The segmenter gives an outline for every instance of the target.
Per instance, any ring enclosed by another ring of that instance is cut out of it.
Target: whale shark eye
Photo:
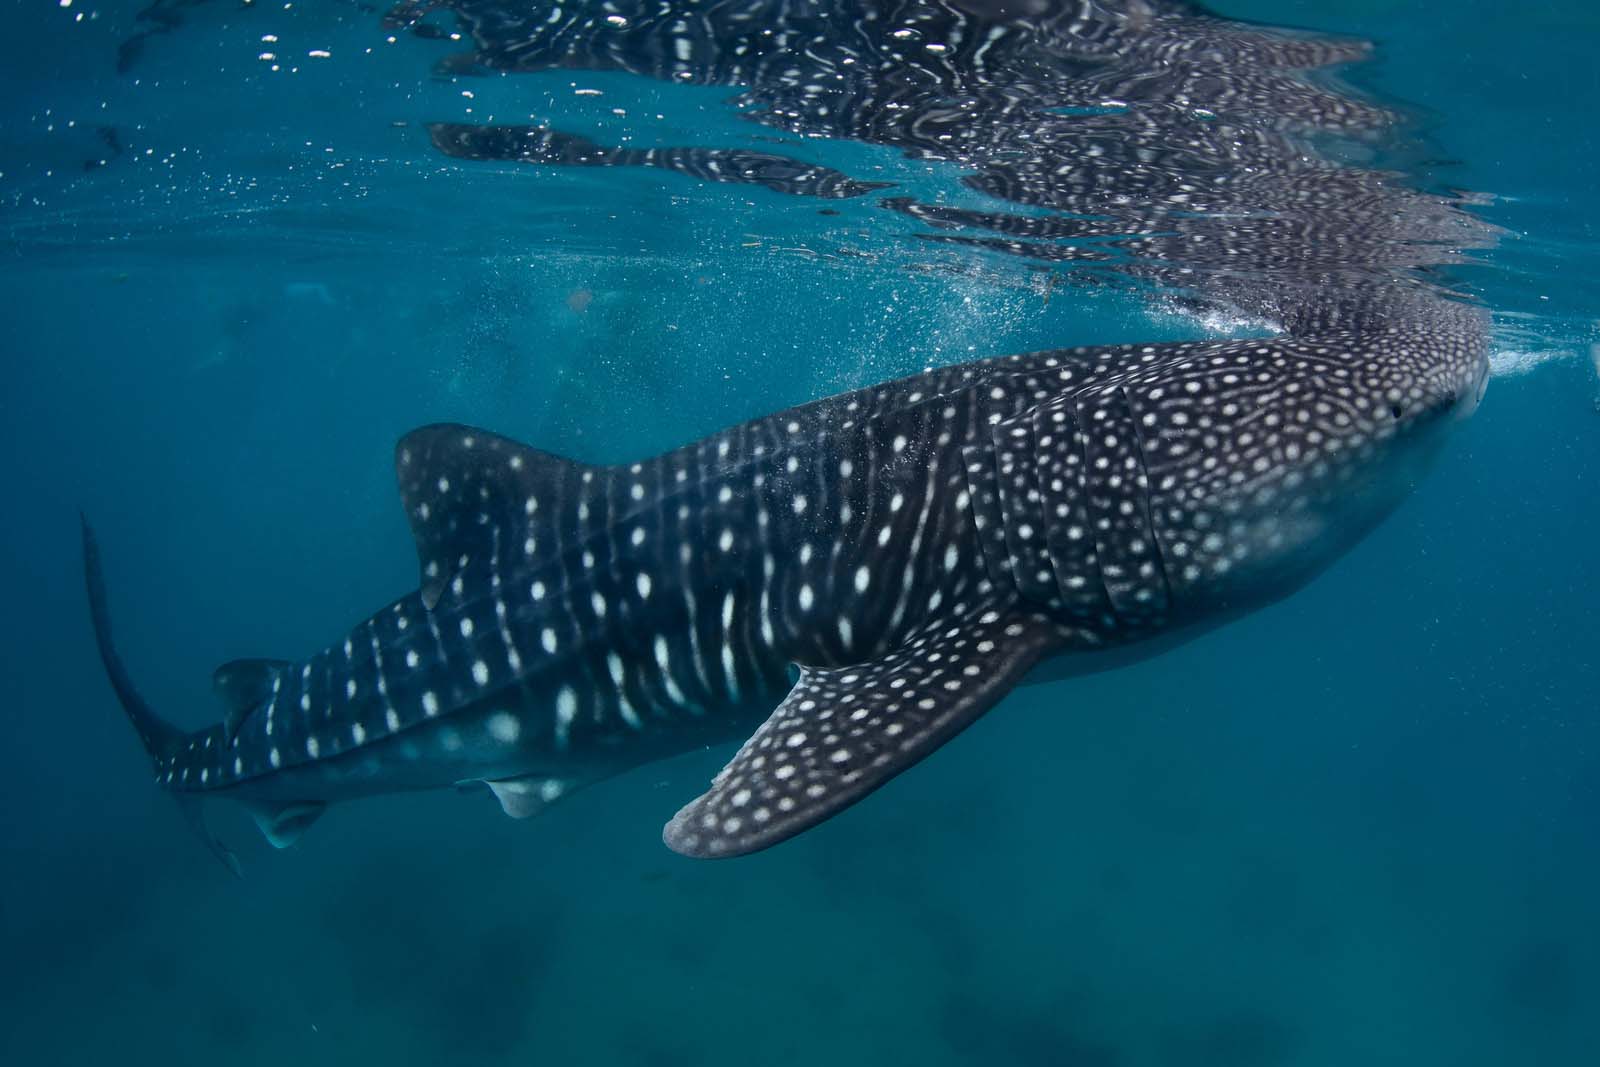
[[[1404,412],[1402,405],[1397,402],[1389,404],[1389,410],[1392,416],[1397,420],[1401,418]]]

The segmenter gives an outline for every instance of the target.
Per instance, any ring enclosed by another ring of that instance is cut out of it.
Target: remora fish
[[[248,807],[274,845],[287,845],[330,803],[377,793],[485,781],[511,816],[528,816],[577,787],[693,746],[753,733],[709,788],[666,824],[665,843],[688,856],[728,856],[760,850],[822,821],[921,759],[988,710],[1047,656],[1085,667],[1114,647],[1137,656],[1293,590],[1368,530],[1404,494],[1447,423],[1476,406],[1487,372],[1484,331],[1475,311],[1442,302],[1379,329],[1317,337],[1060,350],[963,364],[829,398],[754,421],[642,463],[587,467],[463,425],[425,426],[399,441],[397,476],[422,563],[421,587],[302,662],[239,661],[217,670],[227,721],[188,735],[163,721],[141,701],[113,649],[97,553],[85,527],[86,568],[97,639],[113,685],[152,757],[156,782],[188,799],[228,796]]]

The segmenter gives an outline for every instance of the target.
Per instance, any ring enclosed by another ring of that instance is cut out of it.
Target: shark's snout
[[[1476,380],[1468,389],[1464,390],[1457,406],[1458,416],[1464,418],[1473,414],[1481,403],[1488,386],[1490,367],[1486,357],[1478,363]]]

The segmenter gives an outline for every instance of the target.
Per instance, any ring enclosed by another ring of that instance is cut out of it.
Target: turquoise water
[[[0,398],[7,492],[0,853],[0,1056],[14,1063],[405,1063],[1281,1065],[1590,1064],[1600,1033],[1600,704],[1595,693],[1600,494],[1594,173],[1600,22],[1587,6],[1220,4],[1219,14],[1374,40],[1376,57],[1341,74],[1363,97],[1404,109],[1414,136],[1381,160],[1430,192],[1471,191],[1469,213],[1505,231],[1436,275],[1494,312],[1493,373],[1483,405],[1398,513],[1305,591],[1164,656],[1115,672],[1024,688],[928,761],[813,832],[737,862],[690,862],[662,847],[659,827],[731,754],[719,748],[656,764],[578,794],[538,820],[511,822],[484,793],[389,796],[332,810],[294,849],[274,854],[242,815],[219,804],[212,821],[242,855],[242,881],[215,865],[157,790],[98,666],[81,590],[76,511],[96,518],[129,665],[154,706],[190,727],[216,719],[210,671],[235,656],[302,656],[415,583],[415,554],[392,486],[392,442],[425,421],[462,420],[597,463],[649,455],[739,420],[940,362],[1066,345],[1247,335],[1260,322],[998,252],[915,240],[928,227],[877,206],[886,194],[994,211],[953,166],[855,140],[806,140],[741,121],[728,88],[577,69],[469,77],[436,66],[464,45],[386,29],[378,11],[330,3],[177,6],[169,33],[128,2],[15,11],[0,132],[7,372]],[[723,145],[798,156],[895,190],[829,201],[642,168],[565,168],[451,159],[431,145],[424,122],[544,123],[603,143]]]

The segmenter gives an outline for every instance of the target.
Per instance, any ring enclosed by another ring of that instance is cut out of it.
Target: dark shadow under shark
[[[1246,312],[1278,327],[1276,338],[1057,350],[963,364],[805,404],[632,465],[589,467],[468,426],[428,426],[401,439],[395,465],[422,566],[421,587],[304,661],[234,661],[216,673],[226,719],[194,734],[171,727],[143,702],[115,653],[95,542],[84,532],[94,630],[113,685],[152,757],[156,781],[186,800],[228,796],[250,808],[274,844],[288,844],[332,802],[397,790],[485,782],[511,816],[532,815],[573,790],[658,757],[749,735],[708,791],[667,823],[665,841],[689,856],[733,856],[773,844],[837,813],[958,733],[1048,659],[1057,673],[1101,668],[1158,651],[1298,588],[1367,532],[1413,484],[1451,422],[1476,407],[1488,373],[1486,317],[1442,288],[1439,271],[1494,239],[1458,197],[1428,192],[1403,172],[1353,162],[1405,154],[1394,113],[1309,73],[1364,57],[1366,45],[1238,25],[1174,3],[954,0],[855,5],[769,0],[593,6],[460,1],[395,9],[392,24],[413,24],[437,7],[454,14],[474,49],[448,69],[510,72],[578,66],[738,88],[748,118],[789,133],[863,140],[957,167],[994,205],[981,211],[890,197],[882,206],[929,227],[924,239],[991,248]],[[832,197],[868,192],[868,182],[775,155],[718,149],[607,149],[581,136],[528,127],[434,126],[435,145],[457,155],[582,166],[639,165]]]

